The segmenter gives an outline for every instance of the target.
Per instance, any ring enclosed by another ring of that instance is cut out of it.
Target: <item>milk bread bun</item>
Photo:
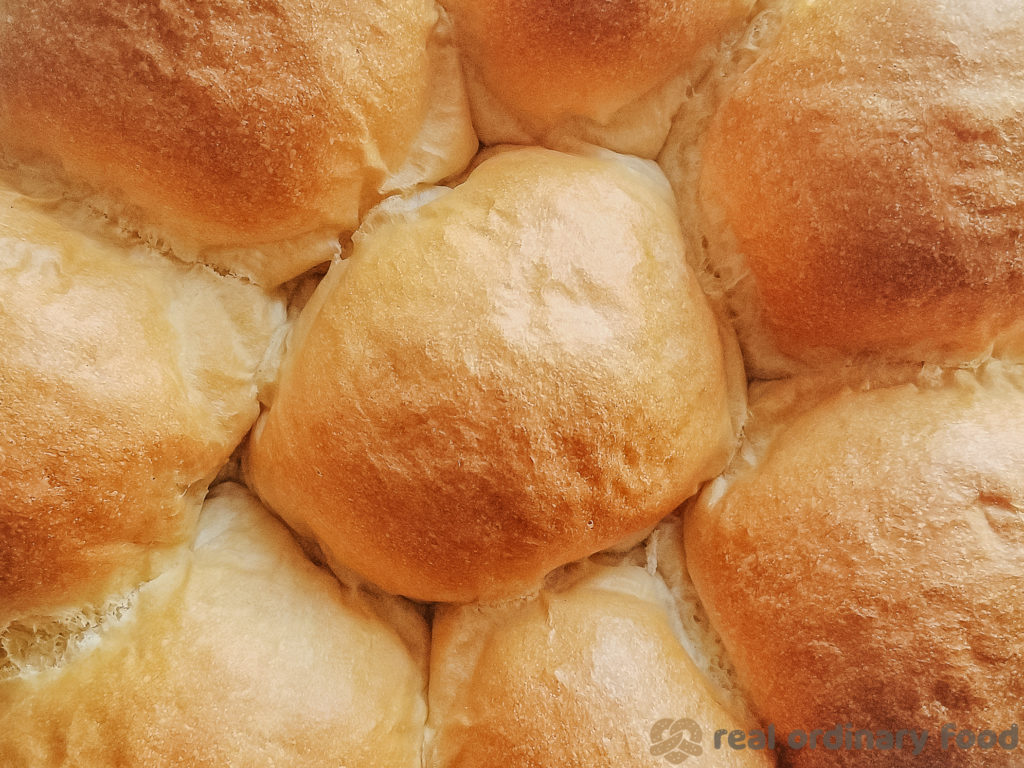
[[[1024,680],[1024,9],[1018,0],[654,0],[0,0],[0,768],[662,768],[670,764],[716,768],[1021,768]]]
[[[687,89],[704,73],[724,39],[735,34],[754,5],[754,0],[613,0],[609,2],[578,2],[574,0],[443,0],[451,15],[466,71],[475,125],[486,144],[509,142],[564,147],[582,141],[641,156],[653,157],[664,142],[674,115],[686,97]]]
[[[604,565],[587,563],[553,579],[536,597],[495,606],[453,606],[440,609],[434,620],[431,672],[428,768],[479,768],[500,764],[515,768],[589,768],[596,765],[658,768],[668,763],[719,768],[767,768],[775,763],[771,751],[713,750],[712,731],[752,728],[752,723],[726,705],[726,694],[700,673],[681,643],[682,628],[673,599],[661,579],[639,564]],[[687,752],[666,743],[672,725],[685,719]]]
[[[758,386],[751,396],[752,413],[744,449],[725,475],[708,486],[686,518],[684,536],[689,572],[758,715],[783,732],[829,730],[846,723],[848,730],[928,731],[924,749],[802,748],[782,754],[782,764],[796,766],[1018,766],[1022,751],[989,744],[960,748],[943,739],[942,730],[1002,733],[1020,722],[1024,697],[1024,399],[1024,370],[993,364],[978,371],[874,376],[872,381],[795,379]]]
[[[428,601],[466,601],[514,596],[536,588],[548,571],[648,530],[723,467],[734,445],[745,392],[738,360],[724,348],[718,324],[687,265],[666,182],[651,164],[573,156],[537,149],[503,152],[485,160],[455,190],[438,190],[423,205],[387,205],[363,226],[350,257],[334,265],[301,316],[289,346],[276,398],[252,435],[247,474],[260,496],[302,535],[316,540],[327,555],[390,592]]]
[[[271,0],[196,0],[141,4],[123,0],[9,0],[0,16],[0,142],[9,161],[48,162],[87,187],[92,203],[185,259],[197,259],[269,284],[280,283],[339,252],[339,235],[356,229],[363,214],[388,191],[425,181],[433,182],[462,169],[477,149],[457,61],[446,23],[431,0]]]
[[[105,768],[209,768],[280,765],[295,768],[419,768],[424,723],[427,628],[419,614],[343,586],[309,562],[289,534],[240,485],[218,485],[203,509],[196,539],[177,565],[125,594],[103,614],[66,616],[50,623],[23,624],[0,635],[0,763],[6,766]],[[393,627],[380,614],[397,620]]]
[[[742,58],[743,71],[710,79],[718,89],[696,152],[667,151],[663,159],[683,203],[684,217],[703,234],[709,271],[717,274],[736,322],[749,371],[762,378],[864,358],[955,365],[995,354],[1020,359],[1024,326],[1024,215],[1021,190],[1024,185],[1024,59],[1024,8],[1012,0],[796,0],[773,9],[755,46],[759,56]],[[686,149],[696,136],[692,126],[681,126],[676,138]]]
[[[206,489],[258,416],[257,374],[274,333],[284,320],[283,303],[253,286],[219,276],[208,268],[175,263],[143,246],[123,244],[57,200],[34,198],[0,185],[0,456],[0,631],[11,620],[95,606],[151,577],[188,547]]]

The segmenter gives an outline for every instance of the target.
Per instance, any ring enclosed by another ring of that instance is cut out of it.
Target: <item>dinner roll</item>
[[[466,601],[516,595],[537,588],[543,576],[557,566],[643,533],[721,469],[733,446],[745,392],[738,358],[724,352],[719,327],[686,263],[666,183],[652,164],[528,149],[500,153],[483,161],[460,187],[385,206],[364,224],[349,258],[334,265],[301,315],[288,348],[276,398],[254,431],[248,456],[248,476],[261,497],[303,536],[315,539],[330,558],[394,593],[431,601]]]
[[[378,603],[357,591],[340,587],[328,574],[309,563],[282,525],[271,518],[241,486],[221,485],[204,507],[196,540],[178,565],[126,594],[110,612],[78,625],[72,615],[49,624],[26,622],[4,630],[0,671],[0,763],[6,766],[109,768],[260,766],[378,768],[418,768],[425,716],[426,625],[412,609],[384,605],[385,612],[402,622],[393,628],[378,615]]]
[[[435,618],[431,659],[427,768],[483,768],[501,764],[510,768],[591,768],[595,766],[628,766],[632,768],[659,768],[671,764],[725,768],[767,767],[775,764],[771,750],[714,749],[714,730],[752,729],[753,725],[721,702],[721,694],[698,670],[679,642],[680,627],[669,592],[660,580],[638,565],[605,566],[587,563],[552,582],[534,598],[501,606],[442,607]]]
[[[747,443],[724,477],[711,483],[687,518],[684,536],[689,570],[700,595],[760,716],[783,732],[824,730],[927,731],[927,742],[919,752],[909,744],[891,749],[822,745],[791,750],[782,763],[794,766],[1019,766],[1021,752],[993,744],[958,748],[942,731],[1000,734],[1020,722],[1024,693],[1024,371],[993,364],[976,372],[932,372],[902,383],[891,374],[877,374],[874,382],[826,382],[797,379],[758,386],[753,394]]]
[[[541,2],[537,0],[441,0],[451,13],[466,69],[475,122],[485,143],[545,143],[559,148],[581,139],[622,152],[654,157],[666,138],[673,115],[686,96],[687,87],[701,75],[716,48],[745,19],[755,0],[614,0],[603,2]]]
[[[726,285],[750,369],[761,377],[858,357],[957,364],[996,352],[1020,358],[1024,325],[1024,210],[1024,119],[1024,6],[1013,0],[796,0],[761,58],[740,76],[715,111],[700,154],[699,206],[710,265]]]
[[[124,592],[159,572],[193,537],[195,521],[208,485],[258,416],[256,374],[273,333],[283,320],[282,303],[253,286],[222,277],[204,267],[185,267],[143,247],[119,243],[56,200],[34,198],[0,185],[0,444],[0,629],[11,620],[102,605],[111,594]]]
[[[50,161],[100,194],[90,201],[153,240],[171,245],[177,256],[206,262],[269,283],[278,283],[339,252],[338,235],[356,228],[362,214],[388,190],[422,181],[435,181],[463,168],[476,149],[456,55],[432,0],[276,0],[259,4],[240,0],[198,0],[140,4],[118,0],[8,0],[0,17],[0,143],[13,160]]]

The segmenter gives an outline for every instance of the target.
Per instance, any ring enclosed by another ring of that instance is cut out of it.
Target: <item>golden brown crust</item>
[[[55,664],[44,663],[9,677],[0,668],[0,763],[6,766],[101,768],[211,768],[278,765],[293,768],[418,768],[425,720],[426,624],[413,611],[404,611],[401,632],[382,621],[365,595],[341,588],[328,574],[309,563],[286,531],[240,486],[219,486],[203,509],[197,542],[181,564],[141,587],[75,654]]]
[[[771,383],[752,402],[751,431],[771,437],[745,450],[750,460],[706,492],[685,521],[687,563],[699,592],[760,715],[783,730],[832,729],[838,722],[869,730],[928,729],[927,750],[915,757],[910,752],[799,750],[788,756],[793,766],[874,765],[1018,766],[1020,751],[942,749],[940,730],[946,722],[976,731],[1008,728],[1020,719],[1024,690],[1024,514],[1024,371],[991,366],[977,373],[964,372],[864,391],[799,381]]]
[[[719,328],[685,262],[664,178],[648,177],[613,160],[580,158],[541,150],[520,150],[497,155],[476,168],[465,183],[412,213],[379,213],[365,225],[348,260],[334,266],[300,320],[274,403],[254,432],[249,454],[250,478],[263,499],[301,533],[314,536],[331,556],[392,592],[427,600],[463,601],[512,595],[536,588],[545,572],[649,528],[722,467],[735,440],[728,361],[718,340]]]
[[[325,230],[335,237],[358,226],[358,216],[376,201],[390,174],[400,169],[430,111],[430,95],[460,98],[431,88],[438,63],[430,39],[439,14],[431,0],[299,3],[294,0],[212,2],[127,3],[122,0],[49,0],[42,2],[6,2],[0,29],[0,138],[22,156],[38,153],[61,162],[72,177],[85,179],[97,190],[141,210],[143,228],[200,247],[262,246]],[[432,180],[457,171],[469,159],[459,128],[453,127],[440,157],[450,157],[449,165],[413,180]],[[221,267],[237,268],[235,254],[207,255]],[[271,269],[275,281],[291,276],[312,264],[301,262],[282,275]],[[461,134],[468,130],[468,114],[463,102]],[[312,263],[330,256],[318,251]]]
[[[794,5],[782,32],[763,59],[748,71],[718,111],[706,141],[701,188],[713,267],[727,274],[726,280],[753,281],[754,290],[734,293],[745,347],[754,368],[768,374],[785,368],[777,352],[808,362],[867,354],[902,360],[968,362],[1024,331],[1024,209],[1022,205],[1024,76],[1019,54],[1024,41],[1024,12],[1014,0],[960,0],[938,4],[921,0],[821,0],[812,4],[802,0]]]
[[[468,606],[442,609],[435,618],[431,662],[430,716],[426,766],[430,768],[482,768],[501,764],[513,768],[590,768],[594,766],[652,768],[666,765],[666,756],[652,753],[651,732],[661,719],[689,718],[700,726],[701,754],[685,755],[686,765],[735,768],[773,765],[771,753],[759,751],[712,750],[713,731],[753,727],[724,708],[675,635],[666,611],[667,589],[641,567],[588,567],[585,577],[569,585],[543,590],[536,598],[503,607]]]
[[[559,124],[579,118],[605,126],[621,111],[693,66],[700,53],[719,44],[725,32],[742,19],[753,4],[751,0],[714,0],[708,3],[691,0],[615,0],[611,2],[579,2],[575,0],[498,0],[494,2],[446,0],[472,80],[478,80],[487,92],[483,98],[474,93],[474,111],[483,136],[492,143],[517,140],[511,129],[490,127],[495,117],[486,113],[504,109],[534,141],[573,132],[580,138],[609,140],[614,148],[632,152],[630,133],[644,133],[643,121],[627,115],[626,120],[637,124],[632,132],[603,134],[593,125],[582,123],[562,132]],[[642,119],[652,122],[660,109],[673,113],[682,99],[683,86],[673,104],[652,103]],[[497,99],[497,104],[487,104],[486,95]]]
[[[255,374],[275,327],[283,321],[283,307],[258,289],[218,276],[206,268],[186,268],[140,247],[132,249],[75,229],[58,206],[2,189],[0,197],[0,477],[0,626],[15,617],[102,604],[110,592],[121,592],[154,575],[190,539],[205,487],[241,440],[258,413]]]

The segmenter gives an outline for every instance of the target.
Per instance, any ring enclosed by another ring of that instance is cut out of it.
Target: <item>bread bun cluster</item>
[[[637,0],[583,1],[5,0],[0,18],[0,766],[103,768],[194,766],[430,768],[1021,766],[1024,682],[1024,9],[1009,0]]]

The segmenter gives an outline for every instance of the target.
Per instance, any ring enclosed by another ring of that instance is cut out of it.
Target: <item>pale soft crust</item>
[[[504,142],[531,143],[539,141],[556,146],[581,138],[623,152],[653,156],[664,142],[672,116],[685,97],[687,85],[696,78],[709,53],[744,19],[754,0],[615,0],[608,2],[513,0],[442,0],[450,11],[466,66],[475,121],[483,140],[491,144]],[[631,109],[640,102],[644,110]]]
[[[358,234],[352,256],[332,269],[307,307],[291,342],[275,402],[254,431],[248,456],[249,477],[260,495],[300,533],[314,537],[331,557],[390,591],[424,600],[465,601],[512,595],[536,588],[546,572],[651,527],[721,469],[735,441],[731,379],[743,373],[723,352],[718,327],[686,263],[665,180],[612,160],[582,158],[533,149],[501,153],[478,166],[463,185],[412,212],[379,212]]]
[[[817,0],[798,0],[766,55],[745,74],[717,112],[705,141],[700,187],[711,266],[729,285],[748,364],[758,375],[775,375],[807,363],[815,365],[863,355],[899,360],[959,363],[1005,348],[1020,356],[1024,311],[1024,154],[1024,122],[1020,118],[1024,103],[1024,7],[1015,0]]]
[[[202,511],[197,542],[182,563],[141,588],[121,616],[100,630],[94,643],[63,663],[0,679],[0,763],[6,766],[105,768],[212,768],[277,765],[292,768],[418,768],[425,719],[426,627],[421,617],[406,609],[400,629],[388,625],[378,616],[373,603],[357,592],[344,589],[325,572],[310,564],[287,532],[241,486],[220,486]]]
[[[691,718],[701,729],[702,754],[685,757],[685,765],[738,768],[775,765],[770,751],[713,750],[713,731],[755,727],[726,709],[676,638],[665,607],[672,602],[664,585],[639,566],[600,567],[590,565],[575,583],[542,590],[535,598],[501,607],[467,606],[441,609],[435,618],[432,644],[429,733],[427,768],[489,768],[498,764],[514,768],[659,768],[668,764],[666,756],[652,754],[652,729],[662,719]]]
[[[144,248],[122,246],[98,232],[86,234],[57,202],[35,200],[0,187],[0,433],[0,629],[13,618],[101,605],[109,594],[124,591],[158,572],[160,564],[191,539],[205,489],[258,416],[256,373],[272,335],[284,318],[283,306],[258,288],[219,276],[205,267],[184,267]]]
[[[1004,730],[1020,720],[1024,685],[1024,371],[991,365],[977,373],[964,371],[870,389],[803,380],[772,383],[753,396],[750,430],[757,441],[723,482],[709,487],[687,518],[684,535],[688,566],[698,591],[761,717],[786,730],[828,728],[847,722],[860,729],[929,729],[928,749],[925,753],[796,751],[788,757],[792,766],[1019,766],[1021,751],[983,750],[942,752],[939,731],[946,722],[963,728]]]
[[[62,164],[71,178],[86,180],[119,214],[124,203],[131,225],[172,244],[180,257],[193,257],[270,282],[279,282],[331,256],[343,231],[351,231],[394,174],[416,166],[406,183],[436,180],[461,169],[476,150],[468,110],[447,37],[434,35],[439,13],[431,0],[247,1],[131,3],[120,0],[10,0],[0,16],[0,143],[19,158],[42,156]],[[305,236],[304,248],[280,248],[279,260],[261,260],[241,247],[267,247]],[[442,122],[447,139],[444,147],[429,135]],[[422,143],[430,143],[431,157],[417,156]],[[434,82],[441,77],[458,87]]]

